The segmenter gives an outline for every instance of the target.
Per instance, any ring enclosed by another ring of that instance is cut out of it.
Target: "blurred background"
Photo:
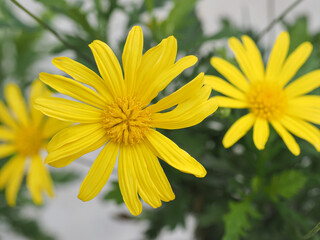
[[[222,109],[198,126],[188,129],[165,133],[180,146],[203,163],[208,170],[208,177],[199,180],[163,166],[176,194],[176,199],[159,209],[152,209],[145,204],[141,217],[132,217],[122,203],[117,184],[117,173],[115,169],[108,183],[98,197],[89,202],[83,203],[77,197],[80,185],[100,150],[86,155],[63,169],[50,168],[55,182],[56,194],[55,199],[46,199],[45,204],[39,208],[33,205],[25,188],[21,190],[17,206],[13,209],[6,206],[2,192],[0,195],[0,239],[8,240],[33,239],[81,240],[90,239],[134,240],[147,239],[173,240],[210,239],[251,239],[301,239],[302,234],[306,234],[320,220],[319,201],[320,195],[319,182],[319,154],[306,143],[302,143],[303,153],[298,157],[293,157],[280,142],[280,149],[270,161],[274,167],[266,175],[271,179],[273,175],[290,168],[294,168],[310,179],[288,199],[283,198],[276,203],[262,195],[251,204],[259,213],[248,218],[240,213],[232,219],[236,228],[237,222],[243,223],[238,233],[226,237],[225,227],[228,223],[229,201],[238,201],[251,190],[251,184],[256,172],[251,167],[249,158],[255,159],[259,152],[250,148],[251,134],[231,150],[225,150],[221,144],[221,140],[229,125],[223,123],[231,118],[230,111]],[[32,81],[37,78],[40,72],[62,73],[51,64],[52,58],[58,56],[68,56],[96,70],[88,45],[93,39],[99,39],[108,43],[120,58],[127,33],[133,25],[141,25],[144,31],[146,50],[160,42],[164,38],[173,34],[178,40],[179,57],[192,53],[199,58],[198,64],[177,79],[176,84],[169,87],[169,92],[193,78],[200,72],[217,75],[209,63],[210,57],[216,55],[234,61],[227,45],[227,38],[233,36],[249,35],[258,42],[265,60],[273,43],[280,31],[287,30],[291,36],[291,50],[307,39],[314,44],[314,52],[304,68],[299,74],[318,68],[320,64],[319,48],[320,40],[320,0],[304,0],[283,16],[275,25],[265,32],[269,24],[296,1],[290,0],[162,0],[96,0],[92,1],[78,0],[20,0],[22,5],[55,31],[67,45],[10,0],[0,0],[0,98],[3,99],[3,86],[9,82],[16,82],[26,93]],[[285,186],[297,184],[293,181],[285,184]]]

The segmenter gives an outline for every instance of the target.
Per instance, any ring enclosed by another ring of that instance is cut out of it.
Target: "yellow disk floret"
[[[126,145],[129,144],[139,143],[144,137],[150,126],[151,116],[150,112],[146,109],[142,109],[142,105],[136,98],[132,97],[123,97],[117,99],[114,103],[110,105],[104,110],[104,114],[103,125],[107,130],[107,134],[113,142],[121,144],[122,143]]]
[[[251,113],[257,117],[267,120],[273,120],[277,119],[283,115],[287,106],[287,98],[284,91],[280,86],[273,82],[270,83],[266,81],[261,81],[263,82],[258,82],[252,85],[250,90],[247,95],[247,99]]]

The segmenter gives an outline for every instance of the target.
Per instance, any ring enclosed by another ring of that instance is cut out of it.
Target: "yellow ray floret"
[[[231,38],[229,42],[231,48],[240,67],[240,70],[236,67],[224,60],[216,57],[211,58],[211,64],[219,73],[225,77],[228,81],[219,78],[214,76],[205,76],[205,83],[224,96],[217,96],[213,98],[217,100],[220,107],[233,108],[247,108],[250,112],[238,120],[233,124],[227,132],[223,140],[223,144],[226,148],[230,147],[248,132],[253,126],[253,137],[254,143],[259,150],[264,149],[266,143],[269,137],[269,122],[283,140],[291,152],[295,155],[300,155],[300,149],[291,133],[311,143],[317,151],[320,151],[320,129],[312,124],[320,124],[320,96],[314,95],[306,95],[320,86],[320,70],[313,71],[295,80],[290,82],[300,68],[308,58],[312,51],[312,45],[308,42],[303,43],[292,53],[288,57],[289,41],[289,36],[287,32],[282,32],[276,41],[272,50],[265,70],[261,55],[255,43],[247,36],[242,36],[242,44],[237,38]]]
[[[36,107],[45,114],[51,117],[66,121],[80,123],[63,130],[54,136],[48,145],[48,156],[45,161],[52,166],[63,167],[85,154],[105,145],[89,171],[80,188],[78,197],[84,201],[88,201],[96,197],[106,183],[117,161],[118,165],[119,186],[125,203],[132,214],[137,215],[141,213],[142,207],[139,197],[154,208],[159,207],[162,201],[172,201],[175,196],[159,162],[158,157],[180,171],[202,177],[206,176],[206,171],[203,166],[187,153],[166,137],[155,130],[155,128],[172,129],[186,128],[198,124],[217,109],[217,104],[215,100],[210,98],[211,88],[204,85],[204,74],[202,73],[186,85],[154,104],[150,103],[171,81],[187,68],[195,64],[198,59],[194,56],[186,56],[176,62],[177,48],[177,40],[172,36],[162,40],[160,44],[150,49],[143,54],[143,34],[141,28],[136,26],[132,28],[127,38],[122,57],[122,67],[110,47],[101,41],[93,41],[89,46],[94,56],[101,77],[86,67],[66,57],[60,57],[53,60],[54,65],[72,77],[73,79],[46,73],[41,73],[40,78],[43,82],[60,92],[78,100],[74,101],[58,98],[38,98]],[[82,83],[88,85],[93,88],[85,87]]]
[[[8,84],[5,88],[5,93],[6,101],[10,107],[10,111],[1,100],[0,102],[0,136],[0,158],[13,156],[4,165],[0,170],[0,189],[5,189],[5,194],[8,205],[13,206],[16,204],[16,198],[26,170],[27,166],[29,166],[26,183],[32,198],[35,204],[43,203],[42,192],[46,192],[52,198],[54,194],[53,189],[53,184],[49,173],[44,164],[40,154],[41,149],[45,148],[49,139],[56,133],[68,125],[58,120],[44,117],[44,115],[33,107],[35,98],[51,96],[51,92],[38,79],[32,83],[30,93],[29,104],[26,103],[18,86],[14,84]]]

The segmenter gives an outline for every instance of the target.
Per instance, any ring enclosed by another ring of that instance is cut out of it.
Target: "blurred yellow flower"
[[[317,127],[309,123],[320,124],[320,96],[312,95],[305,95],[320,86],[320,70],[316,70],[296,79],[295,81],[289,82],[308,58],[312,51],[312,45],[308,42],[303,43],[292,53],[287,57],[289,46],[289,36],[287,32],[282,32],[276,41],[269,58],[267,66],[265,70],[262,58],[256,45],[250,37],[246,36],[242,37],[242,43],[234,37],[229,39],[229,44],[243,73],[240,72],[236,67],[224,60],[216,57],[211,58],[211,65],[226,78],[230,83],[214,76],[205,76],[205,83],[209,85],[215,90],[225,95],[214,97],[217,100],[220,107],[233,108],[249,108],[249,113],[243,116],[232,125],[224,137],[223,141],[223,145],[227,148],[231,146],[247,133],[252,126],[253,128],[253,138],[255,146],[260,150],[264,148],[269,136],[269,122],[283,140],[291,152],[295,155],[300,155],[300,150],[299,146],[291,134],[293,134],[309,142],[315,147],[317,151],[320,151],[320,132]]]
[[[42,204],[42,192],[46,191],[49,196],[53,197],[54,194],[52,181],[49,173],[44,164],[39,152],[46,147],[48,140],[57,132],[67,125],[65,123],[52,118],[47,118],[39,111],[33,108],[35,98],[42,96],[50,96],[51,92],[39,80],[35,80],[32,85],[29,100],[29,107],[25,102],[21,92],[18,86],[14,84],[8,84],[5,88],[5,98],[10,110],[0,100],[0,121],[4,125],[0,125],[0,158],[7,157],[13,155],[4,166],[0,169],[0,190],[5,188],[5,194],[8,205],[13,207],[16,203],[16,199],[18,191],[22,182],[26,167],[29,167],[26,183],[33,200],[35,204]]]
[[[172,94],[151,105],[151,101],[177,76],[185,69],[195,64],[198,59],[194,56],[183,57],[175,63],[177,51],[177,41],[172,35],[142,55],[143,45],[143,34],[141,28],[136,26],[130,31],[123,52],[122,59],[124,78],[119,62],[109,46],[102,42],[97,40],[89,45],[92,51],[102,78],[86,67],[66,57],[60,57],[53,60],[54,65],[71,76],[74,80],[61,76],[44,73],[40,73],[40,79],[45,83],[60,92],[81,101],[79,102],[58,98],[37,98],[37,108],[47,115],[61,120],[81,123],[63,130],[55,135],[48,145],[48,156],[45,162],[56,167],[64,167],[81,156],[106,144],[93,164],[82,184],[78,197],[85,202],[94,198],[101,190],[106,183],[118,158],[118,167],[119,185],[124,201],[132,214],[137,215],[141,213],[142,207],[138,194],[147,203],[155,208],[161,206],[161,200],[166,201],[173,200],[175,196],[158,160],[157,156],[182,172],[193,174],[198,177],[205,177],[206,171],[202,165],[169,139],[155,130],[155,128],[172,129],[186,128],[197,124],[216,110],[217,105],[213,99],[209,99],[211,88],[207,86],[203,86],[204,74],[200,74],[193,80]],[[90,85],[95,91],[81,84]],[[171,110],[163,112],[166,108]]]

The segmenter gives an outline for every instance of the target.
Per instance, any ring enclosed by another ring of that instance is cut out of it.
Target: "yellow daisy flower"
[[[254,143],[259,150],[264,149],[269,136],[269,122],[283,140],[291,152],[295,155],[299,155],[301,150],[291,133],[309,142],[315,147],[317,151],[320,151],[320,133],[318,128],[312,124],[320,124],[320,97],[315,95],[305,95],[320,86],[320,70],[316,70],[296,79],[295,81],[289,82],[308,58],[312,51],[312,45],[308,42],[303,43],[292,53],[287,57],[289,45],[289,34],[286,32],[282,32],[277,39],[270,55],[267,66],[265,70],[261,55],[256,45],[250,37],[246,36],[242,36],[242,43],[234,37],[229,39],[229,44],[242,71],[241,73],[236,67],[224,60],[216,57],[211,58],[211,65],[226,78],[230,83],[214,76],[205,76],[205,83],[209,85],[215,90],[225,95],[215,97],[221,107],[231,108],[248,109],[249,113],[237,120],[229,129],[223,139],[223,145],[227,148],[231,146],[247,133],[252,126]]]
[[[204,74],[200,74],[193,80],[172,94],[153,104],[149,103],[177,76],[185,69],[195,64],[198,59],[194,56],[185,56],[175,63],[177,51],[177,40],[172,36],[165,39],[158,45],[152,48],[142,55],[143,45],[143,34],[141,28],[137,26],[130,31],[123,51],[122,60],[124,76],[120,65],[116,57],[107,44],[97,40],[89,45],[92,51],[102,78],[86,67],[66,57],[54,58],[53,63],[56,67],[70,75],[74,80],[62,76],[45,73],[40,73],[40,79],[56,90],[82,102],[56,98],[38,98],[36,107],[46,115],[67,121],[80,123],[68,128],[55,135],[48,145],[48,156],[45,162],[56,167],[64,167],[81,156],[106,144],[93,164],[81,186],[78,197],[83,201],[88,201],[94,198],[101,190],[106,183],[118,158],[118,169],[119,185],[124,201],[132,214],[137,215],[141,213],[142,207],[138,194],[147,203],[155,208],[161,206],[161,201],[169,201],[176,198],[157,158],[164,160],[170,165],[183,172],[192,174],[198,177],[205,177],[206,171],[202,165],[154,128],[173,129],[186,128],[197,124],[216,110],[217,106],[214,99],[209,99],[211,88],[207,86],[203,86]],[[80,83],[90,85],[94,90],[86,87]]]
[[[14,155],[0,170],[0,190],[5,188],[5,194],[8,205],[15,206],[18,191],[22,182],[25,170],[28,164],[29,168],[26,181],[27,187],[35,204],[42,204],[42,192],[45,191],[52,198],[54,194],[52,181],[48,171],[46,168],[40,155],[40,151],[46,147],[48,140],[57,132],[67,125],[65,123],[52,118],[45,118],[41,112],[33,108],[35,98],[42,96],[48,96],[52,93],[46,88],[44,84],[38,80],[33,82],[31,89],[29,100],[29,107],[25,102],[19,87],[15,84],[8,84],[5,88],[5,94],[6,102],[10,108],[10,112],[1,100],[0,103],[0,121],[4,125],[0,125],[0,159],[8,156]]]

